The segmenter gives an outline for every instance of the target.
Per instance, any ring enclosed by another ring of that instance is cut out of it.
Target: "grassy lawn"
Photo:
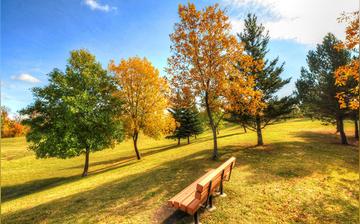
[[[356,146],[342,146],[334,132],[335,128],[307,120],[293,120],[268,127],[264,130],[265,147],[256,147],[256,134],[252,132],[244,133],[241,127],[229,124],[220,131],[219,141],[221,161],[215,162],[210,159],[212,144],[210,131],[205,133],[188,145],[184,142],[179,148],[173,140],[152,140],[140,135],[139,146],[143,156],[142,161],[137,161],[130,141],[119,144],[116,148],[90,154],[90,172],[88,177],[80,178],[84,161],[83,156],[67,160],[57,159],[35,159],[32,152],[27,151],[25,138],[3,139],[1,143],[1,175],[2,193],[1,218],[4,223],[190,223],[192,218],[180,212],[175,212],[166,205],[166,201],[207,171],[207,169],[215,167],[231,156],[237,157],[237,164],[232,174],[231,181],[225,183],[225,191],[228,196],[224,198],[215,198],[214,205],[218,208],[212,212],[201,212],[200,217],[201,223],[357,223],[358,217],[359,178],[358,173],[358,150]],[[346,124],[348,135],[353,135],[351,124]]]

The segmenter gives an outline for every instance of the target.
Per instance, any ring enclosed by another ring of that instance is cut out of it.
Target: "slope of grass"
[[[245,134],[239,126],[229,124],[220,131],[219,142],[221,160],[216,162],[210,160],[212,144],[211,134],[206,132],[188,145],[184,143],[179,148],[174,140],[154,140],[141,136],[139,144],[143,157],[141,161],[136,160],[130,141],[119,144],[116,148],[90,154],[90,172],[88,177],[80,178],[84,157],[79,157],[67,160],[55,159],[36,159],[32,153],[26,150],[25,138],[3,139],[1,145],[2,203],[1,210],[3,223],[188,223],[192,221],[191,217],[167,207],[166,201],[204,173],[207,169],[215,167],[231,156],[237,157],[237,164],[232,174],[231,181],[225,184],[226,198],[215,198],[214,203],[217,208],[214,212],[201,212],[201,223],[358,223],[358,151],[356,146],[343,146],[338,143],[338,138],[334,133],[334,128],[307,120],[292,120],[287,122],[267,127],[264,131],[265,147],[255,147],[256,135],[251,132]],[[347,133],[352,134],[351,126]]]

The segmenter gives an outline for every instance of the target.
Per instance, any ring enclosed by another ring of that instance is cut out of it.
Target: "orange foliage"
[[[166,113],[166,109],[168,106],[168,102],[167,97],[169,90],[167,82],[165,79],[159,76],[159,71],[145,58],[133,57],[126,60],[121,60],[118,66],[112,61],[109,66],[110,71],[115,73],[116,80],[120,88],[117,95],[123,100],[124,106],[124,114],[121,115],[125,126],[125,130],[128,135],[132,136],[142,130],[147,135],[151,137],[158,137],[160,134],[169,132],[169,126],[175,126],[175,122],[171,121],[171,116]]]
[[[231,26],[228,18],[218,5],[210,6],[202,10],[197,10],[194,4],[188,2],[188,6],[179,5],[178,13],[181,21],[175,24],[175,31],[170,36],[172,43],[171,49],[173,54],[168,60],[168,65],[167,72],[172,76],[171,83],[173,90],[173,95],[172,100],[179,105],[192,106],[195,102],[195,97],[199,96],[208,110],[215,112],[223,111],[229,109],[240,109],[239,106],[243,105],[242,109],[247,108],[253,112],[258,105],[257,99],[262,93],[254,90],[254,78],[245,75],[246,71],[253,66],[259,67],[262,63],[255,63],[250,56],[243,55],[243,45],[237,41],[236,37],[231,34]],[[240,62],[242,72],[235,68],[236,62]]]
[[[356,82],[353,86],[348,88],[347,92],[341,92],[337,93],[337,97],[341,108],[349,108],[353,110],[359,109],[359,74],[360,70],[359,63],[359,57],[358,52],[354,51],[358,55],[350,63],[344,66],[339,67],[335,72],[336,85],[341,86],[346,86],[350,80]],[[360,42],[359,19],[359,11],[347,15],[343,14],[338,21],[343,22],[347,22],[348,24],[346,28],[346,40],[341,44],[337,46],[338,49],[347,48],[345,49],[353,50],[358,47]]]
[[[28,129],[26,126],[22,125],[18,122],[9,118],[8,116],[8,112],[3,108],[1,108],[1,136],[2,138],[15,137],[22,136],[26,134],[28,130]]]

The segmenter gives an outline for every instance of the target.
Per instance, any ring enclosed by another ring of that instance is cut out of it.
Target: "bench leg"
[[[216,209],[215,205],[214,207],[213,204],[213,197],[211,194],[209,197],[209,203],[207,207],[208,211],[210,211],[210,212]]]
[[[194,224],[200,224],[199,219],[199,215],[197,210],[194,214]]]
[[[221,181],[220,184],[220,196],[222,197],[226,197],[226,195],[223,190],[223,181]]]

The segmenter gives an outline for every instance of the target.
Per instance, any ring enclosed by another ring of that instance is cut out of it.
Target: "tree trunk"
[[[246,127],[244,123],[242,123],[242,126],[244,130],[244,133],[247,133],[247,131]]]
[[[138,161],[139,159],[140,161],[141,157],[137,147],[138,133],[136,130],[133,135],[133,139],[134,147]]]
[[[358,120],[356,119],[354,119],[355,129],[354,135],[355,139],[359,140],[359,131]]]
[[[180,138],[178,138],[178,145],[180,145]]]
[[[190,136],[187,136],[187,143],[190,144]]]
[[[261,123],[260,117],[257,114],[256,119],[256,125],[257,137],[257,141],[258,139],[257,144],[258,146],[263,145],[263,140],[262,136]]]
[[[218,158],[218,154],[217,139],[217,131],[215,126],[215,124],[213,128],[212,126],[213,138],[213,146],[214,144],[213,148],[214,146],[213,152],[212,159],[215,160]]]
[[[217,139],[217,129],[213,119],[211,111],[208,100],[208,96],[206,92],[205,97],[205,101],[206,109],[209,120],[209,121],[213,135],[213,150],[212,159],[215,160],[218,158],[218,154]]]
[[[194,138],[197,139],[197,135],[194,135]]]
[[[84,169],[82,175],[82,177],[84,177],[88,175],[89,159],[90,150],[88,146],[86,149],[85,158],[85,162]]]
[[[336,133],[335,134],[339,133],[340,131],[340,126],[339,122],[340,122],[338,118],[336,121]]]
[[[343,121],[343,117],[339,116],[337,120],[339,120],[336,122],[340,125],[338,126],[339,130],[341,139],[341,144],[347,145],[348,143],[344,129]]]

